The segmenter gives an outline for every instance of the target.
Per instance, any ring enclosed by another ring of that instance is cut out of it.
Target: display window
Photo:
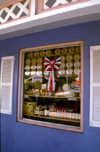
[[[18,99],[18,121],[27,123],[37,125],[54,128],[74,131],[83,132],[83,41],[77,41],[79,42],[74,42],[58,44],[46,46],[42,46],[33,48],[22,49],[20,50],[19,73]]]

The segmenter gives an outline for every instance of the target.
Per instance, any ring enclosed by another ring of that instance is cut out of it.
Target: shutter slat
[[[93,92],[93,98],[94,96],[93,101],[93,109],[94,107],[93,114],[93,119],[94,121],[98,121],[99,120],[100,122],[100,87],[94,87]]]
[[[0,103],[1,109],[1,113],[11,114],[12,112],[12,93],[13,81],[13,77],[14,61],[14,56],[11,56],[7,57],[2,57],[1,64],[1,105]]]
[[[12,60],[10,59],[6,59],[8,60],[3,60],[2,69],[2,83],[11,83],[11,72],[12,68],[11,70],[12,63]]]
[[[91,47],[90,48],[90,126],[100,127],[100,46],[93,46]]]
[[[96,50],[94,51],[93,52],[93,83],[100,83],[100,50]]]
[[[2,100],[3,102],[1,104],[2,109],[5,110],[9,110],[10,108],[10,93],[11,87],[9,86],[2,86]]]

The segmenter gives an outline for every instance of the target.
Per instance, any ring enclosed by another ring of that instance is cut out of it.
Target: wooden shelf
[[[29,95],[25,94],[24,97],[30,97],[40,99],[42,100],[44,97],[44,99],[48,98],[46,99],[51,99],[58,101],[60,99],[62,99],[60,101],[66,100],[67,101],[71,101],[76,102],[74,101],[78,102],[77,101],[79,102],[80,101],[80,97],[64,97],[50,96],[41,96]],[[57,99],[58,99],[58,100],[57,100]]]
[[[25,118],[31,119],[37,121],[38,120],[39,121],[43,121],[44,119],[45,122],[49,122],[59,124],[60,121],[60,124],[65,125],[69,125],[74,126],[72,125],[79,127],[80,125],[80,120],[78,119],[74,119],[64,118],[66,119],[62,118],[54,118],[56,117],[52,118],[54,117],[44,116],[37,116],[39,115],[28,116],[24,115],[24,119]]]
[[[62,120],[66,121],[75,122],[80,122],[80,120],[79,119],[75,119],[63,118],[58,118],[54,117],[44,116],[33,115],[33,117],[41,118],[45,118],[50,119],[64,121]]]

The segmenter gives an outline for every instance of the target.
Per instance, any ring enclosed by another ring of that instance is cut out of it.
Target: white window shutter
[[[100,127],[100,45],[98,46],[91,46],[90,49],[90,126]]]
[[[13,79],[14,63],[14,56],[9,56],[7,57],[2,57],[1,62],[1,93],[0,112],[3,113],[8,114],[12,114],[12,99],[13,83]]]

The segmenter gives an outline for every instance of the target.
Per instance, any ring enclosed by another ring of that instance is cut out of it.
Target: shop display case
[[[44,46],[32,48],[22,49],[20,51],[19,74],[19,78],[18,99],[18,121],[38,125],[67,130],[82,132],[83,130],[83,44],[82,40],[77,42],[74,42]]]

